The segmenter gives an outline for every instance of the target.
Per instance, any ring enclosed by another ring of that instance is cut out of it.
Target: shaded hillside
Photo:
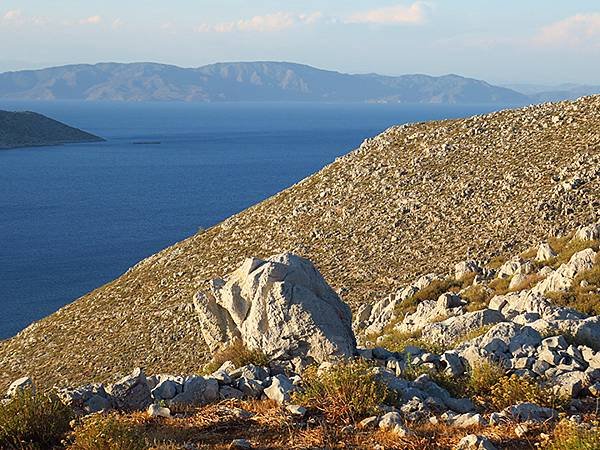
[[[391,128],[302,182],[202,233],[177,244],[139,263],[118,279],[76,301],[0,345],[0,387],[27,373],[43,385],[79,383],[110,378],[129,372],[135,366],[142,366],[152,373],[181,373],[197,371],[211,351],[204,343],[192,301],[194,294],[208,279],[226,274],[250,256],[262,257],[290,250],[312,260],[328,281],[354,307],[383,298],[419,274],[445,271],[468,256],[486,260],[500,253],[507,255],[520,252],[546,238],[548,233],[562,233],[600,219],[600,97],[589,97],[578,101],[543,105],[456,120],[414,124]]]
[[[305,65],[280,62],[240,62],[215,64],[197,68],[186,68],[152,63],[77,65],[57,67],[39,70],[11,72],[0,74],[0,98],[45,100],[64,99],[136,101],[200,101],[207,102],[230,101],[318,101],[355,102],[432,103],[481,103],[526,104],[530,98],[509,89],[493,86],[483,81],[452,75],[437,77],[422,75],[410,75],[391,77],[376,75],[353,75],[321,70]]]
[[[0,149],[37,146],[55,145],[68,143],[83,142],[94,142],[103,141],[103,139],[79,129],[71,127],[62,123],[37,113],[31,112],[14,112],[0,111]]]

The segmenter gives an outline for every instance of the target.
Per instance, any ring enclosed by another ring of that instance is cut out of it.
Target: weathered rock
[[[400,437],[404,437],[408,436],[412,434],[403,424],[401,415],[397,412],[388,412],[382,416],[380,420],[378,425],[380,429],[394,433]]]
[[[169,401],[169,404],[182,405],[201,405],[216,401],[219,397],[219,384],[217,380],[210,378],[206,378],[199,376],[193,376],[187,378],[184,382],[182,392],[178,394]]]
[[[151,392],[153,398],[158,401],[163,400],[168,400],[172,399],[180,392],[182,388],[178,384],[171,380],[164,380],[157,385]]]
[[[244,393],[240,390],[230,386],[224,385],[226,386],[221,386],[219,390],[219,398],[223,400],[234,399],[243,399],[244,397]]]
[[[539,245],[538,250],[536,256],[536,261],[541,262],[546,262],[557,256],[557,255],[548,243],[543,243]]]
[[[428,341],[444,345],[452,344],[460,338],[466,335],[470,332],[485,326],[505,321],[503,314],[493,309],[484,309],[479,311],[469,312],[464,314],[451,317],[445,320],[427,325],[422,330],[422,334],[427,337]]]
[[[290,395],[293,390],[293,386],[290,380],[284,375],[277,375],[271,379],[271,383],[264,391],[265,395],[270,399],[275,401],[280,404],[287,403],[290,399]]]
[[[588,248],[574,254],[570,259],[568,263],[562,265],[545,279],[538,283],[532,290],[533,293],[543,294],[547,292],[565,291],[571,288],[574,278],[581,272],[591,269],[595,263],[596,253],[592,249]]]
[[[119,409],[127,411],[144,410],[152,403],[152,396],[143,369],[137,367],[130,375],[126,376],[116,383],[106,388],[107,393],[111,396],[116,407]]]
[[[251,258],[224,280],[213,280],[210,292],[200,292],[195,296],[194,303],[201,321],[203,334],[207,342],[214,347],[239,337],[247,347],[261,350],[273,359],[281,358],[288,359],[299,357],[318,362],[329,360],[333,356],[352,356],[356,350],[356,343],[352,329],[350,309],[329,286],[310,261],[286,252],[265,260]]]
[[[112,402],[107,398],[100,395],[96,394],[87,399],[84,403],[84,409],[86,413],[91,414],[103,411],[106,411],[112,408]]]
[[[377,427],[379,422],[379,418],[376,416],[371,416],[364,419],[359,422],[359,428],[364,429],[368,429]]]
[[[542,407],[532,403],[522,403],[508,407],[502,413],[502,414],[515,420],[520,421],[526,421],[541,422],[558,417],[558,412],[554,409]]]
[[[584,388],[589,387],[590,381],[585,372],[577,371],[570,371],[553,377],[552,382],[556,392],[569,398],[573,398],[578,396]]]
[[[479,436],[474,434],[470,434],[461,439],[457,446],[455,446],[454,450],[496,450],[496,448],[488,438],[484,436]]]
[[[35,392],[35,387],[31,378],[27,377],[23,377],[14,381],[9,387],[6,393],[6,397],[10,398],[14,396],[17,392],[25,390],[32,390],[32,392]]]
[[[231,443],[229,447],[230,449],[235,450],[245,450],[250,449],[252,448],[252,444],[248,440],[244,439],[234,439]]]
[[[453,417],[451,421],[452,426],[461,428],[465,428],[483,426],[488,425],[484,418],[480,414],[474,413],[465,413]]]
[[[305,416],[308,410],[304,407],[299,405],[286,405],[286,410],[292,414],[292,416],[301,418]]]
[[[596,222],[587,226],[581,227],[576,231],[574,238],[580,240],[585,241],[596,240],[600,240],[600,222]]]
[[[170,409],[156,404],[151,404],[148,408],[147,412],[150,417],[158,417],[169,418],[171,417],[171,413]]]

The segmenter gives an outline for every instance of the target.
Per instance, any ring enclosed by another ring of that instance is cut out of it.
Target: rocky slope
[[[47,387],[55,383],[63,385],[113,378],[130,372],[132,366],[143,366],[150,372],[193,372],[205,362],[213,349],[206,346],[193,303],[194,295],[208,280],[233,270],[248,256],[262,257],[290,250],[313,261],[332,287],[356,310],[359,305],[382,300],[419,274],[444,273],[464,258],[487,260],[499,255],[510,256],[554,235],[564,233],[599,219],[600,197],[600,97],[591,97],[572,102],[542,105],[459,120],[413,124],[391,128],[302,182],[198,235],[192,237],[139,263],[118,279],[84,297],[0,345],[0,385],[5,387],[25,372]]]
[[[4,149],[24,147],[39,146],[56,145],[68,143],[87,142],[97,142],[104,140],[99,137],[49,118],[40,114],[32,112],[16,112],[0,111],[0,149]]]
[[[483,81],[452,75],[437,77],[417,74],[394,77],[374,74],[356,75],[334,72],[294,63],[265,61],[261,62],[239,62],[214,64],[196,68],[188,68],[150,63],[78,65],[66,66],[30,71],[11,72],[0,74],[0,98],[48,100],[65,99],[127,101],[186,101],[190,102],[251,101],[373,102],[408,103],[469,103],[524,104],[529,101],[528,97],[512,90],[491,85]]]

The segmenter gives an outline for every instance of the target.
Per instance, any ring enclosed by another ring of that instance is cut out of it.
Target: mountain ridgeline
[[[483,81],[451,75],[437,77],[422,75],[385,76],[374,74],[354,75],[317,69],[309,66],[282,62],[240,62],[214,64],[196,68],[188,68],[152,63],[74,65],[35,70],[0,73],[0,99],[51,100],[157,101],[218,102],[229,101],[379,102],[384,103],[485,104],[525,104],[531,102],[529,97],[510,89],[491,85]]]
[[[99,142],[104,140],[99,137],[76,128],[74,128],[40,114],[32,112],[16,112],[0,111],[0,149],[6,149],[22,147],[57,145],[69,143],[92,142]]]

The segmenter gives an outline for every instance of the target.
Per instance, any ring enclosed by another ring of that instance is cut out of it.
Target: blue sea
[[[10,337],[31,323],[51,313],[89,291],[117,277],[138,261],[193,234],[200,228],[207,228],[295,183],[360,145],[363,140],[394,124],[473,115],[502,108],[498,106],[453,106],[338,104],[221,104],[38,102],[0,102],[0,109],[36,111],[103,137],[108,142],[0,151],[0,311],[0,339]],[[157,140],[161,144],[134,144]]]

